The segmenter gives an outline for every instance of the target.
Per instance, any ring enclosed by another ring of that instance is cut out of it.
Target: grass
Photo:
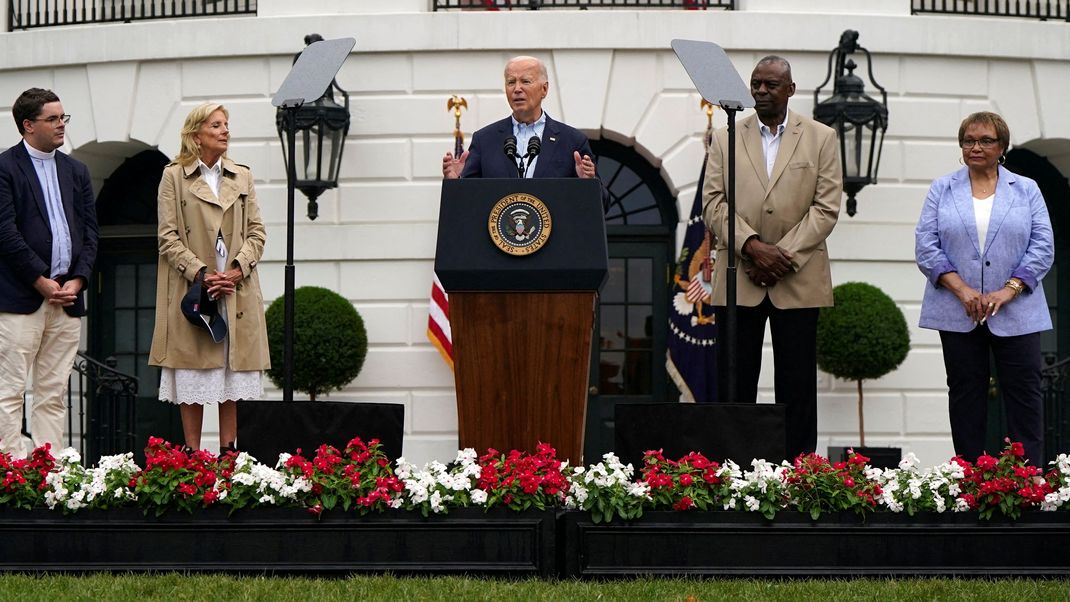
[[[85,576],[45,575],[0,575],[0,601],[117,600],[161,600],[169,602],[204,600],[231,602],[277,600],[353,601],[463,600],[584,601],[666,601],[695,602],[724,600],[739,601],[901,601],[905,602],[998,600],[1070,601],[1070,584],[1056,580],[875,579],[770,581],[744,580],[640,579],[598,582],[594,581],[497,580],[457,577],[426,577],[360,576],[332,579],[165,574],[153,575],[117,575],[98,574]]]

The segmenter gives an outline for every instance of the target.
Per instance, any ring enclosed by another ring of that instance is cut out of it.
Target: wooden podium
[[[578,464],[582,458],[592,337],[598,290],[605,281],[608,265],[600,183],[591,179],[474,179],[443,182],[435,269],[449,296],[458,414],[460,448],[534,451],[538,442],[553,444],[559,458]],[[512,240],[519,230],[530,236]]]

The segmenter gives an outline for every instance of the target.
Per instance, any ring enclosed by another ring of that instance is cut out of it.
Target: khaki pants
[[[41,308],[31,314],[0,313],[0,450],[15,457],[27,457],[33,448],[50,442],[54,451],[64,447],[63,429],[67,406],[66,399],[70,373],[80,341],[81,320],[66,314],[61,306],[42,302]],[[32,433],[32,448],[21,434],[25,390],[31,367],[33,371],[33,400],[30,411],[30,429]]]

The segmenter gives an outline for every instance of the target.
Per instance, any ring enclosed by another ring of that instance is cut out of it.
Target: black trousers
[[[990,371],[990,354],[994,358],[1007,420],[1007,436],[1022,443],[1027,457],[1032,464],[1044,468],[1044,437],[1043,401],[1041,389],[1040,333],[1003,337],[993,335],[985,324],[968,333],[940,331],[949,393],[949,413],[955,453],[972,462],[985,451],[996,456],[1001,449],[985,449]]]
[[[816,451],[817,431],[816,336],[819,308],[777,309],[767,297],[756,307],[737,307],[736,399],[729,399],[727,391],[727,357],[732,350],[722,349],[717,353],[718,375],[718,399],[725,402],[755,403],[762,360],[762,350],[766,321],[770,325],[773,348],[775,403],[785,404],[786,424],[785,451],[789,460],[802,453],[810,453]],[[724,307],[716,307],[717,324],[723,325],[726,319]]]

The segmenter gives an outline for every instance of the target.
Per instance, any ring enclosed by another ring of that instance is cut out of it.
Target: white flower
[[[486,504],[488,496],[486,491],[479,489],[474,489],[471,493],[471,500],[474,504],[481,505]]]

